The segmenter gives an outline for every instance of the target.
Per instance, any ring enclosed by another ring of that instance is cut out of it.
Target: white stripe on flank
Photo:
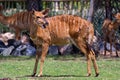
[[[73,44],[79,49],[78,45],[76,44],[74,40],[70,37],[70,40],[72,44]]]
[[[62,25],[60,20],[59,25],[60,27],[59,28],[62,28]],[[61,29],[59,29],[59,32],[61,36],[62,34],[61,31],[62,33]]]
[[[58,36],[58,30],[59,22],[57,20],[55,16],[55,21],[57,21],[55,24],[57,25],[55,25],[56,29],[56,33]]]

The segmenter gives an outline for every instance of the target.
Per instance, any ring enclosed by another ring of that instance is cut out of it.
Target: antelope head
[[[38,11],[34,11],[32,12],[34,19],[34,23],[38,25],[44,29],[44,27],[45,29],[48,24],[48,21],[46,19],[47,14],[48,16],[49,9],[44,9],[46,10]]]

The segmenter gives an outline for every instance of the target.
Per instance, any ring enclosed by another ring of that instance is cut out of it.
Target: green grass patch
[[[42,77],[27,77],[27,75],[31,75],[32,74],[35,60],[35,57],[28,57],[24,56],[20,57],[11,57],[13,56],[6,57],[0,56],[0,79],[4,78],[8,78],[20,80],[53,80],[120,80],[119,76],[120,74],[120,58],[111,58],[105,59],[101,58],[98,60],[97,61],[99,68],[100,73],[99,77],[94,77],[95,75],[93,67],[92,68],[92,75],[90,77],[86,77],[87,72],[87,68],[86,61],[85,57],[82,57],[78,55],[76,56],[67,55],[69,56],[64,55],[66,56],[47,56],[47,57],[44,64],[43,73],[44,76]],[[39,65],[37,71],[39,72]]]

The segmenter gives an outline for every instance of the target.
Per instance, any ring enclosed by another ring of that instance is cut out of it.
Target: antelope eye
[[[42,18],[38,16],[37,16],[36,18]]]

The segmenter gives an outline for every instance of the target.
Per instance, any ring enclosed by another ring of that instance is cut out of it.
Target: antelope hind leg
[[[76,43],[79,43],[77,44],[81,51],[86,55],[87,59],[87,76],[91,76],[91,58],[93,63],[95,69],[96,77],[99,75],[98,68],[95,57],[95,55],[94,51],[89,48],[88,47],[87,45],[83,43],[85,41],[79,40],[78,39]],[[82,42],[82,43],[81,44],[81,42]]]
[[[98,67],[97,64],[94,51],[93,52],[92,48],[90,52],[92,61],[95,71],[96,74],[95,77],[98,77],[99,75]]]
[[[38,77],[41,77],[42,75],[42,73],[44,61],[46,57],[49,45],[47,44],[49,43],[43,43],[42,46],[42,51],[40,63],[40,71],[38,75]]]
[[[89,54],[87,48],[86,44],[82,43],[85,42],[80,39],[79,38],[76,42],[76,43],[81,51],[84,53],[87,58],[87,76],[91,76],[91,59]]]

